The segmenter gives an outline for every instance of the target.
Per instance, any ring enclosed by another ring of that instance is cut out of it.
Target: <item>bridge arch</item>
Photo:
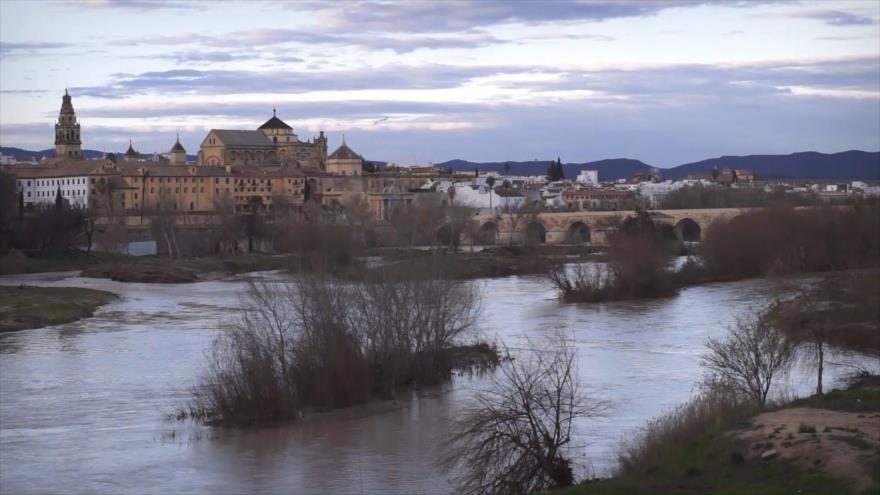
[[[490,221],[483,224],[478,230],[476,242],[481,245],[492,245],[496,244],[498,235],[498,227],[495,223]]]
[[[581,221],[574,221],[569,227],[566,233],[566,242],[576,244],[591,243],[591,231],[588,225]]]
[[[676,237],[680,240],[686,242],[699,242],[701,239],[701,227],[696,221],[690,218],[683,218],[676,223],[674,229]]]
[[[546,237],[547,233],[546,229],[542,223],[538,221],[533,221],[526,225],[525,238],[525,243],[530,245],[546,243]]]

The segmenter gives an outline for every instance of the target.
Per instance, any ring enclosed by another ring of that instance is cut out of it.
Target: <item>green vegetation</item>
[[[649,423],[642,434],[623,450],[619,472],[613,478],[592,480],[568,489],[554,492],[561,495],[650,494],[801,494],[858,493],[850,481],[813,465],[809,467],[785,460],[768,450],[776,448],[772,443],[749,442],[733,432],[750,430],[749,419],[760,412],[704,393],[689,403]],[[877,415],[880,411],[880,375],[863,375],[854,380],[848,389],[837,390],[788,403],[773,411],[782,412],[795,408],[809,407]],[[877,448],[856,429],[825,428],[821,434],[823,441],[839,441],[869,455]],[[793,428],[814,438],[817,434],[814,425],[801,424]],[[865,473],[880,473],[875,459],[866,461]],[[872,476],[874,484],[866,493],[876,493],[880,482],[876,474]],[[765,449],[768,454],[766,459],[760,455]]]
[[[785,406],[788,407],[810,407],[830,410],[861,413],[880,412],[880,376],[874,375],[865,375],[857,378],[850,388],[833,390],[820,395],[814,395],[810,397],[796,400]]]
[[[115,295],[104,291],[82,288],[37,287],[25,286],[0,286],[0,332],[42,327],[64,323],[91,316],[96,308],[115,299]]]

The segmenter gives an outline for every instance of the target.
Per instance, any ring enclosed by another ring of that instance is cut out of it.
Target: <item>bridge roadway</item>
[[[494,243],[507,244],[514,235],[514,243],[521,243],[528,237],[538,242],[553,244],[590,242],[594,244],[604,244],[606,232],[614,222],[615,217],[622,219],[632,215],[632,211],[574,211],[570,212],[547,212],[536,215],[527,215],[479,213],[476,217],[480,226],[477,242],[487,244]],[[673,226],[678,237],[686,241],[699,241],[702,233],[709,225],[716,221],[728,221],[747,212],[748,208],[721,208],[717,209],[685,209],[651,210],[650,213],[655,222],[665,223]]]
[[[476,234],[478,238],[472,241],[466,234],[462,240],[466,244],[476,241],[479,244],[508,244],[512,235],[515,243],[523,243],[527,237],[535,241],[549,244],[582,243],[604,244],[606,233],[617,218],[622,219],[632,215],[632,211],[592,211],[544,212],[537,215],[495,214],[480,210],[474,217],[479,228]],[[678,237],[686,241],[700,241],[701,233],[715,220],[728,221],[748,211],[748,208],[722,208],[718,209],[686,209],[650,210],[655,222],[665,223],[673,226]],[[125,221],[130,240],[145,240],[154,238],[150,226],[152,218],[148,216],[128,216]],[[208,230],[215,226],[218,219],[210,214],[186,215],[184,219],[176,219],[181,228],[196,230]]]

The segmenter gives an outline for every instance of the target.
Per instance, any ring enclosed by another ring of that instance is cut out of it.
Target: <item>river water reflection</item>
[[[93,318],[58,326],[0,335],[0,491],[7,493],[260,493],[451,493],[450,481],[433,467],[434,448],[448,429],[448,422],[466,407],[473,390],[485,384],[485,378],[458,377],[447,386],[394,401],[318,415],[288,425],[241,431],[226,431],[166,421],[164,416],[186,401],[219,321],[232,317],[245,284],[243,278],[183,285],[124,284],[67,273],[0,277],[0,283],[90,287],[116,292],[122,299],[101,308]],[[516,350],[526,336],[539,344],[558,337],[559,328],[571,332],[577,343],[580,373],[592,392],[612,402],[606,418],[586,425],[574,443],[581,472],[611,468],[618,439],[648,419],[687,399],[700,376],[699,358],[706,336],[721,334],[725,325],[768,304],[772,298],[803,283],[805,279],[757,280],[687,288],[677,297],[663,300],[584,305],[558,304],[552,291],[534,276],[480,280],[485,296],[481,333]],[[808,392],[812,384],[805,371],[797,371],[791,378],[791,391]],[[835,353],[827,360],[838,363],[865,360]],[[830,380],[849,370],[841,365],[829,369]],[[255,276],[282,280],[283,275],[268,273]]]

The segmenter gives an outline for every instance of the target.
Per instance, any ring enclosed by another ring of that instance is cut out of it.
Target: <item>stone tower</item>
[[[186,165],[186,153],[185,149],[182,145],[179,140],[179,134],[178,134],[176,142],[169,152],[169,157],[171,165]]]
[[[82,159],[80,131],[80,125],[77,121],[76,115],[71,102],[71,98],[66,89],[59,115],[58,121],[55,126],[55,156]]]

